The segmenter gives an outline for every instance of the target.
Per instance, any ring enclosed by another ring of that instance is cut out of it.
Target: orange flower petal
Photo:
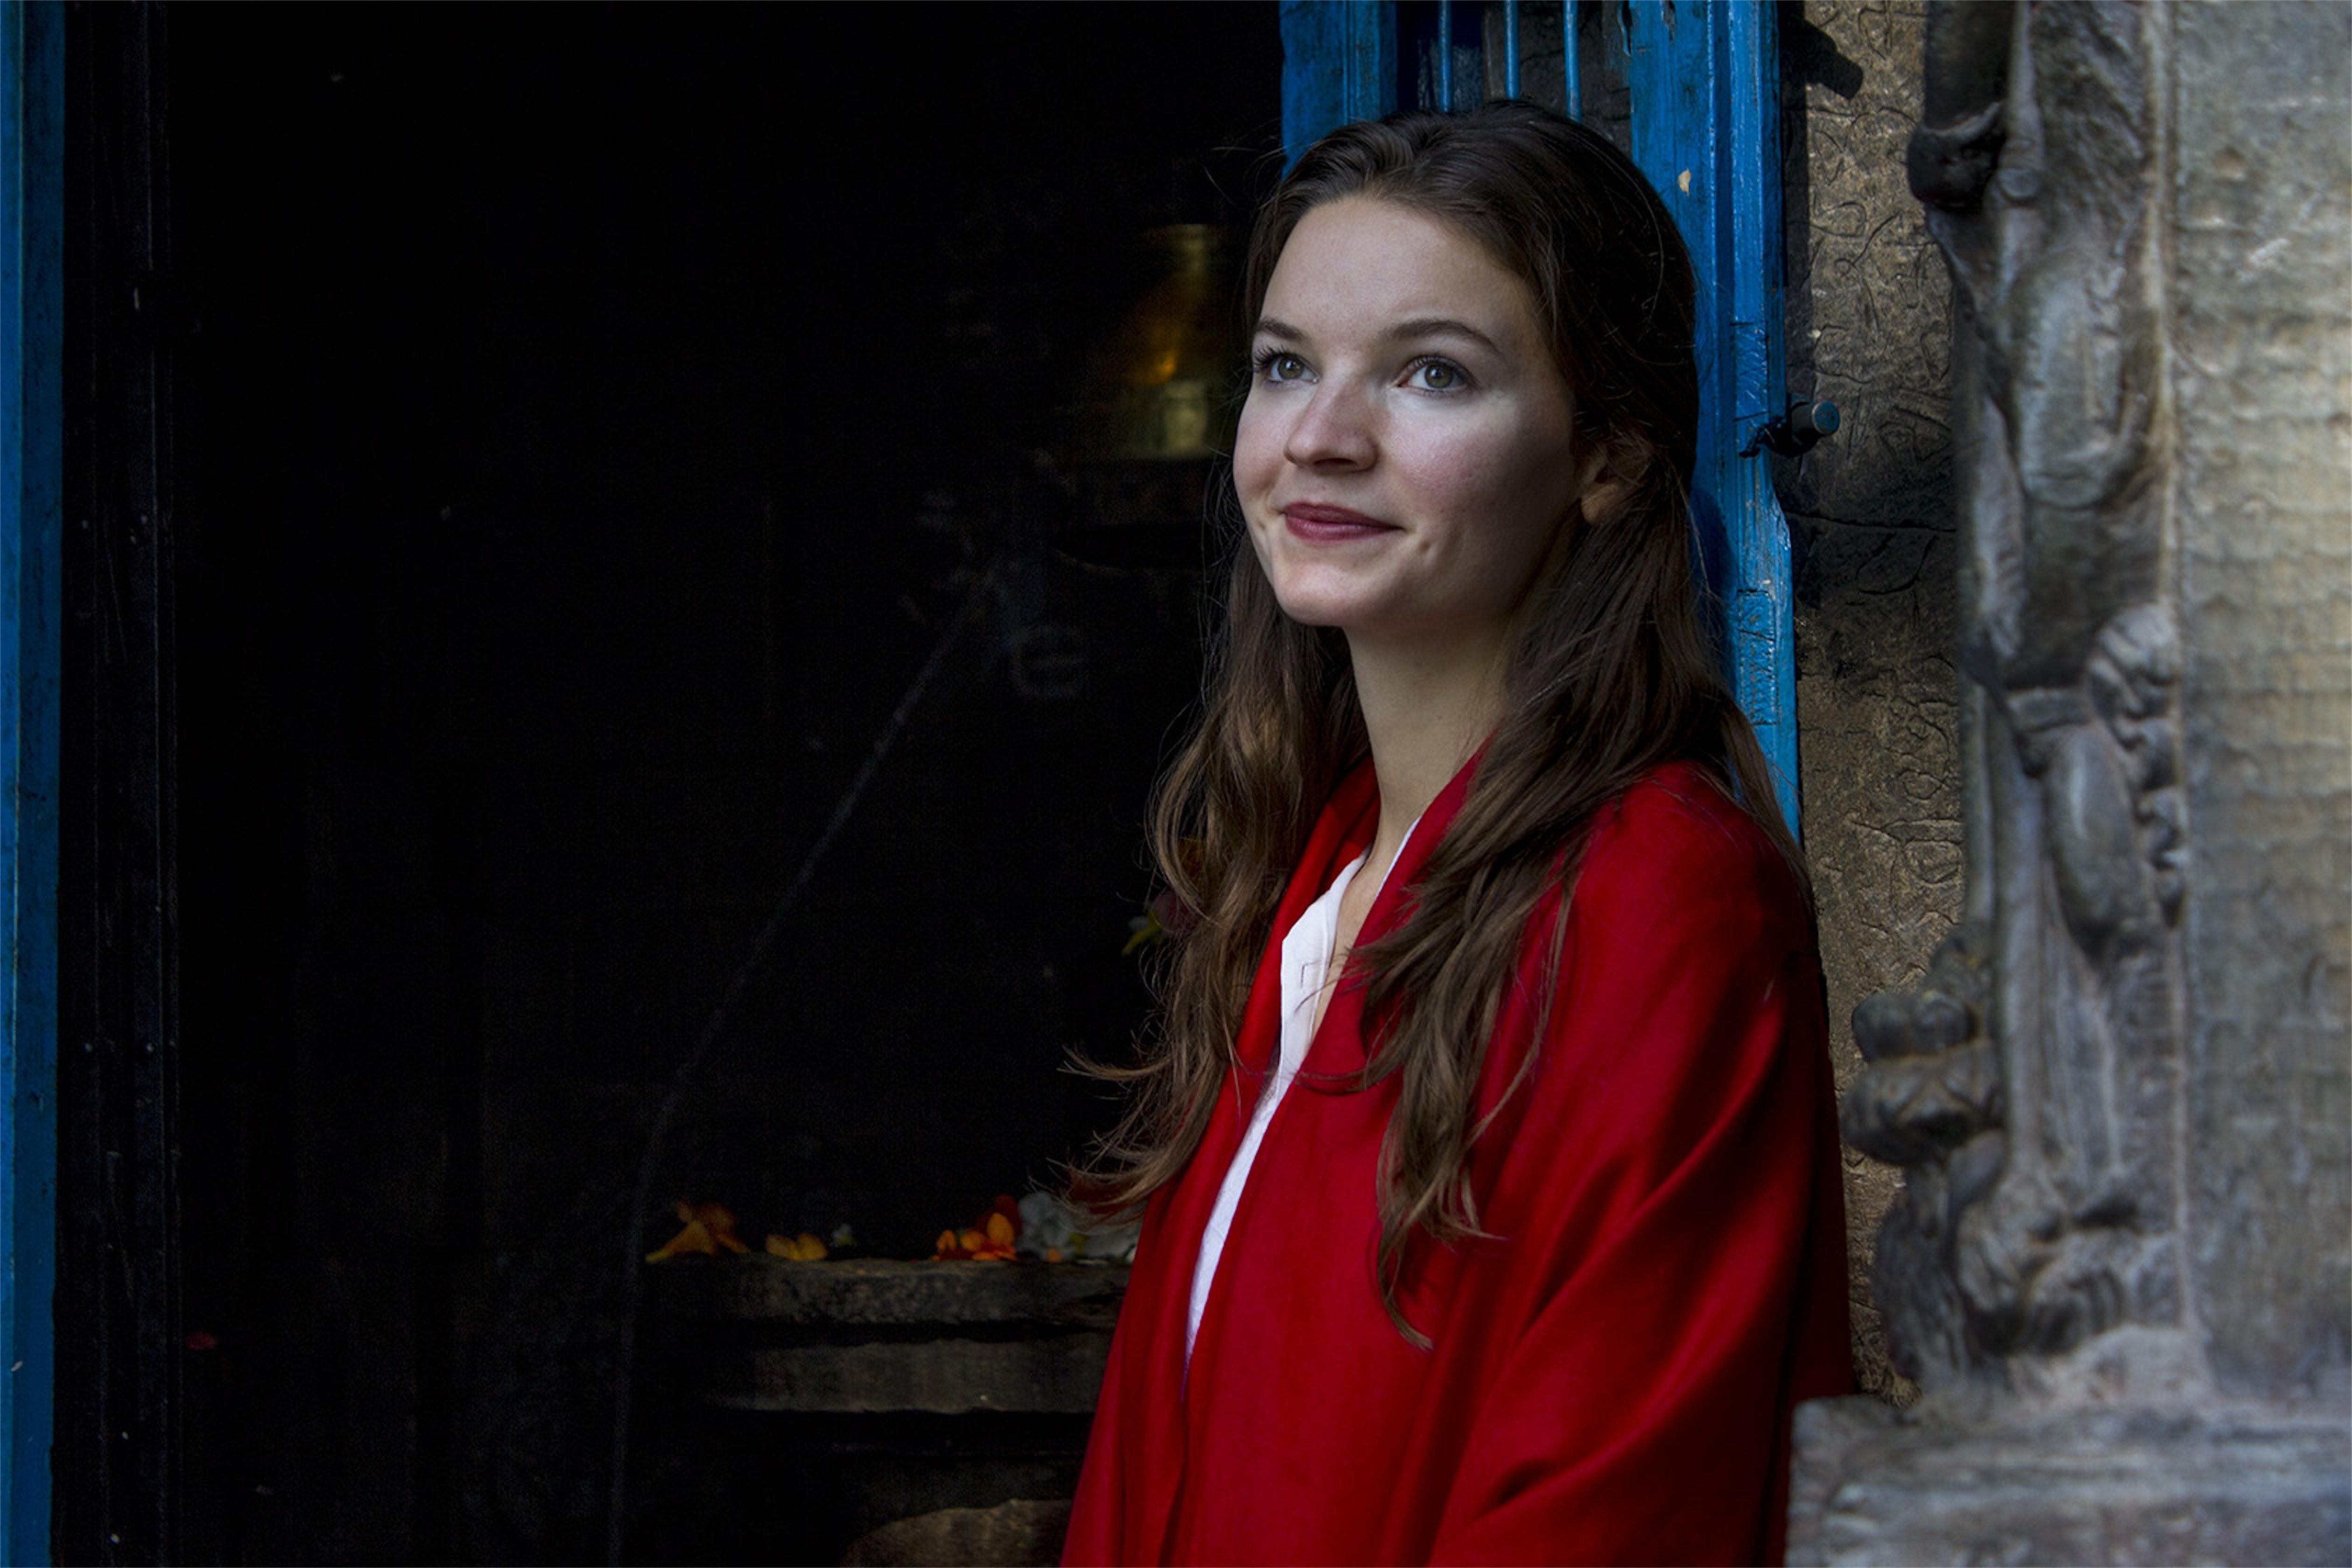
[[[714,1255],[718,1248],[709,1231],[701,1221],[690,1219],[678,1233],[645,1258],[648,1263],[664,1261],[669,1258],[688,1254]],[[738,1242],[737,1250],[744,1250]]]

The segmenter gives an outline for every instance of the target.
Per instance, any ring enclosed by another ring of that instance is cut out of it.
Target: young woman
[[[1689,508],[1696,408],[1691,270],[1667,215],[1635,169],[1602,138],[1543,110],[1502,103],[1458,117],[1411,114],[1341,129],[1307,152],[1261,214],[1247,268],[1255,364],[1233,464],[1244,533],[1204,718],[1154,806],[1159,868],[1192,918],[1171,960],[1164,1030],[1132,1079],[1136,1097],[1087,1192],[1107,1205],[1149,1202],[1066,1550],[1068,1563],[1756,1562],[1778,1554],[1791,1405],[1849,1389],[1843,1222],[1820,973],[1802,864],[1695,601]]]

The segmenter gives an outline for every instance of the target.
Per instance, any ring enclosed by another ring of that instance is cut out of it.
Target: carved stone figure
[[[2347,1216],[2347,921],[2325,868],[2347,863],[2346,712],[2231,700],[2234,687],[2277,685],[2222,654],[2231,640],[2350,697],[2343,552],[2299,560],[2329,505],[2342,520],[2345,439],[2352,426],[2345,274],[2346,13],[2315,7],[1974,3],[1929,5],[1924,100],[1907,172],[1954,279],[1956,416],[1963,432],[1961,638],[1969,823],[1968,914],[1916,990],[1871,997],[1853,1017],[1867,1068],[1842,1107],[1848,1142],[1906,1173],[1880,1238],[1874,1279],[1897,1365],[1928,1393],[1913,1413],[1829,1401],[1801,1413],[1790,1561],[2352,1561],[2346,1368],[2352,1321],[2340,1237]],[[2242,258],[2301,243],[2307,281],[2334,291],[2305,329],[2303,403],[2251,442],[2230,395],[2255,404],[2287,389],[2258,384],[2246,348],[2287,306],[2222,294],[2224,269],[2189,262],[2227,242]],[[2263,152],[2289,161],[2264,174],[2305,197],[2297,235],[2263,236],[2216,216],[2232,163]],[[2246,149],[2248,121],[2280,118],[2278,47],[2309,50],[2282,145]],[[2246,1129],[2262,1118],[2318,1179],[2289,1192]],[[2243,765],[2262,753],[2302,757],[2289,800]],[[2270,1322],[2231,1261],[2292,1282]],[[2293,912],[2267,945],[2245,900],[2276,890]],[[2250,468],[2237,460],[2267,441],[2279,466]],[[2231,988],[2267,997],[2256,1020]]]
[[[2005,3],[1946,10],[1930,25],[1929,122],[1915,137],[1910,172],[1952,268],[1976,363],[1961,394],[1976,402],[1962,658],[1974,694],[1976,787],[1997,806],[1971,847],[1971,882],[1993,894],[1948,945],[1924,991],[1874,997],[1855,1016],[1857,1043],[1874,1065],[1849,1093],[1844,1125],[1856,1148],[1911,1169],[1910,1192],[1885,1235],[1881,1284],[1900,1367],[1927,1388],[2001,1364],[2011,1351],[2059,1352],[2125,1321],[2175,1329],[2179,1312],[2170,1131],[2179,1046],[2169,1000],[2179,983],[2179,878],[2158,870],[2179,853],[2170,703],[2178,644],[2156,570],[2164,554],[2158,331],[2151,278],[2154,131],[2134,10],[2046,6],[2024,29]],[[2035,79],[2035,35],[2066,73],[2045,110]],[[2008,1126],[2009,1084],[2029,1115]]]

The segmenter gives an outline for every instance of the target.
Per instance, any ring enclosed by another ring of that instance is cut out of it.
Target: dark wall
[[[1278,137],[1278,42],[1272,5],[1007,8],[181,8],[172,17],[173,147],[184,342],[179,383],[183,1158],[190,1475],[184,1554],[258,1562],[584,1556],[601,1552],[620,1268],[635,1164],[676,1069],[887,717],[991,561],[992,584],[685,1097],[653,1194],[727,1202],[748,1235],[852,1225],[869,1251],[913,1257],[1000,1191],[1024,1191],[1105,1118],[1101,1100],[1058,1071],[1067,1047],[1117,1055],[1144,1011],[1125,925],[1146,891],[1139,834],[1147,787],[1197,686],[1199,576],[1105,576],[1050,556],[1040,541],[1068,500],[1053,461],[1078,353],[1124,297],[1132,237],[1155,222],[1240,218]]]

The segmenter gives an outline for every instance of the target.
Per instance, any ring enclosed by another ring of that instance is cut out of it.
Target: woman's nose
[[[1371,428],[1370,412],[1360,396],[1345,385],[1329,380],[1317,387],[1289,430],[1284,454],[1292,464],[1303,468],[1370,466],[1377,450]]]

